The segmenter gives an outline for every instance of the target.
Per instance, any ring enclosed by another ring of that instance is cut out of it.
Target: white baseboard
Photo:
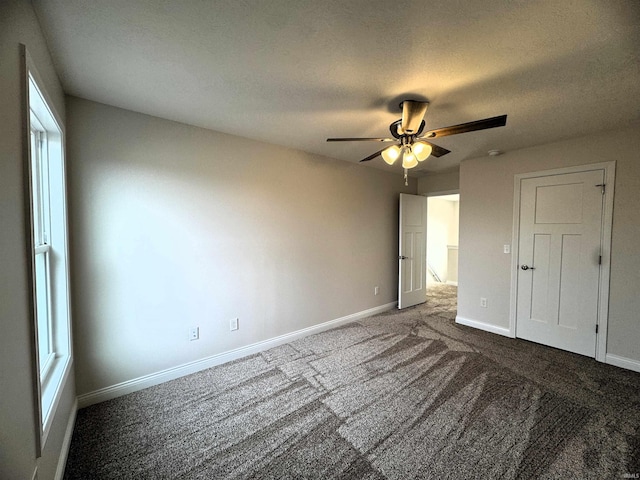
[[[446,283],[447,285],[458,286],[458,282],[456,281],[451,281],[447,280]]]
[[[69,417],[62,444],[55,475],[55,480],[62,480],[64,473],[73,433],[75,424],[77,409],[78,411],[78,400],[76,399],[72,407],[70,417]]]
[[[612,354],[605,354],[605,363],[637,372],[640,372],[640,361],[631,359],[624,357],[619,356]]]
[[[508,337],[513,338],[508,328],[500,327],[495,325],[489,324],[466,318],[460,316],[456,316],[455,322],[460,324],[493,333]]]
[[[93,391],[77,396],[78,408],[82,408],[162,383],[256,353],[290,342],[297,339],[380,313],[397,307],[397,302],[393,302],[322,323],[266,340],[184,364]]]
[[[456,316],[456,323],[464,325],[505,336],[513,338],[513,337],[509,332],[508,328],[501,327],[458,316]],[[612,354],[606,354],[605,359],[605,363],[637,372],[640,372],[640,361]]]

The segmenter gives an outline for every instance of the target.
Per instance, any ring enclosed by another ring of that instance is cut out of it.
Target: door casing
[[[516,338],[516,323],[518,280],[518,257],[520,222],[520,210],[521,184],[524,179],[597,170],[603,170],[605,186],[602,221],[601,251],[602,259],[599,278],[598,319],[598,332],[596,340],[596,361],[605,362],[608,319],[612,223],[615,179],[615,161],[605,162],[514,175],[514,195],[511,268],[511,289],[509,324],[509,337]]]

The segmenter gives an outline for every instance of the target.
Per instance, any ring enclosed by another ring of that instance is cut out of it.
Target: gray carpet
[[[65,474],[65,479],[279,479],[296,478],[377,479],[448,478],[464,479],[521,478],[621,478],[640,473],[640,374],[598,363],[594,360],[519,340],[514,340],[454,324],[456,287],[430,288],[427,304],[405,310],[388,312],[154,387],[80,410],[78,414]]]

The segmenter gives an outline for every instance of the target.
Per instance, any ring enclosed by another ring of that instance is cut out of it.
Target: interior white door
[[[427,197],[405,194],[400,194],[399,233],[399,284],[398,305],[399,309],[405,308],[426,302],[426,246],[427,212]]]
[[[521,184],[517,291],[516,336],[525,339],[591,357],[595,356],[598,314],[598,300],[600,268],[604,170],[591,171],[524,179]]]

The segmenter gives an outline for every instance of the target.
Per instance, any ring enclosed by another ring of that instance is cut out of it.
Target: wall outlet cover
[[[189,338],[191,341],[200,339],[199,338],[199,327],[191,327],[189,330]]]

